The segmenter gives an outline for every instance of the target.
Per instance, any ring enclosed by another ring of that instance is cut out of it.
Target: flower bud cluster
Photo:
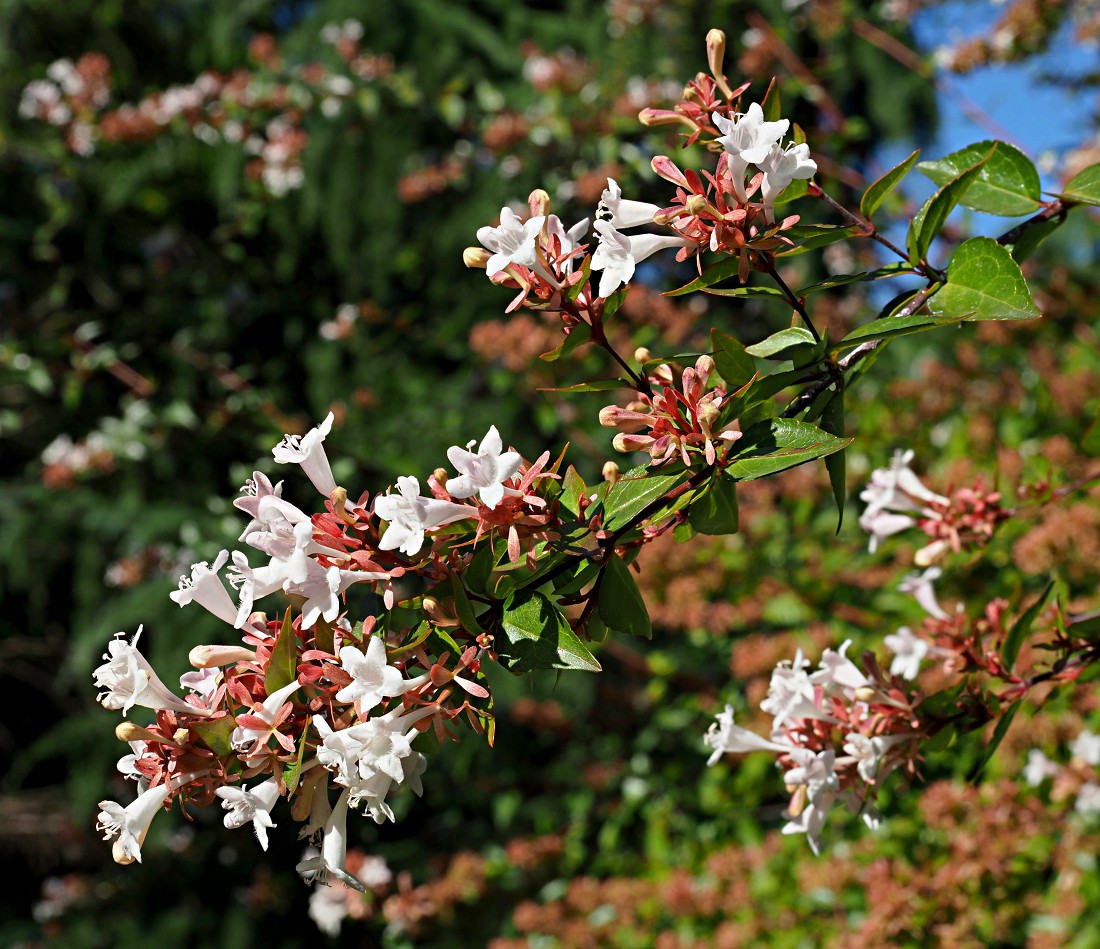
[[[872,799],[881,781],[895,769],[914,772],[921,726],[914,709],[915,694],[904,688],[901,681],[883,674],[871,658],[867,675],[846,656],[849,640],[838,651],[826,650],[816,671],[808,672],[810,664],[798,650],[793,661],[781,661],[773,671],[768,692],[760,707],[774,718],[768,739],[734,723],[733,707],[728,705],[703,737],[712,752],[707,764],[714,765],[724,754],[766,750],[776,753],[791,799],[783,834],[805,833],[814,853],[820,852],[822,832],[829,808],[840,801],[849,804],[873,828],[879,822]]]
[[[693,366],[683,370],[680,388],[675,388],[671,366],[660,364],[647,376],[656,394],[638,393],[638,399],[624,407],[610,405],[601,410],[599,417],[601,425],[622,430],[613,440],[614,449],[621,452],[645,451],[650,454],[654,465],[664,464],[678,455],[687,466],[692,463],[690,451],[702,452],[708,464],[714,464],[717,457],[715,442],[728,445],[742,435],[734,419],[717,428],[727,396],[725,387],[718,385],[708,390],[707,385],[714,368],[713,358],[703,354]]]

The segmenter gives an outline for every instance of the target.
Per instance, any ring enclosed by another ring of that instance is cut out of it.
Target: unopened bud
[[[189,738],[189,731],[186,727],[182,727],[175,730],[173,734],[173,740],[177,746],[182,747],[186,744]]]
[[[431,477],[439,486],[443,487],[449,479],[447,471],[443,467],[438,467],[432,473]]]
[[[612,443],[614,450],[624,453],[629,453],[635,451],[647,450],[656,441],[652,436],[637,434],[619,433],[614,438]]]
[[[651,352],[647,347],[638,347],[634,353],[634,360],[641,365],[643,365],[653,358]]]
[[[674,377],[671,367],[666,363],[662,363],[655,368],[652,372],[653,377],[663,384],[672,384]]]
[[[695,123],[685,116],[672,110],[649,108],[639,111],[638,119],[642,125],[649,127],[676,124],[684,124],[695,127]]]
[[[440,612],[440,603],[433,597],[429,596],[425,596],[422,601],[422,607],[429,616],[436,617]]]
[[[492,255],[486,248],[480,247],[466,247],[463,252],[463,263],[467,268],[476,269],[486,269],[489,260]]]
[[[712,426],[717,419],[720,413],[720,409],[712,402],[704,402],[698,406],[696,414],[702,431],[709,436]]]
[[[622,410],[619,406],[609,405],[600,410],[599,417],[599,422],[602,427],[616,427]]]
[[[132,722],[123,721],[115,729],[115,735],[121,741],[125,742],[140,741],[164,743],[171,743],[166,741],[165,736],[153,732]]]
[[[856,689],[854,693],[854,697],[857,701],[864,702],[869,702],[879,696],[878,690],[870,686],[863,686]]]
[[[620,468],[615,462],[610,460],[605,462],[602,468],[602,476],[605,481],[614,484],[618,480],[620,473]]]
[[[539,216],[548,214],[550,207],[550,197],[546,191],[542,189],[536,189],[530,193],[528,200],[531,216]]]
[[[721,217],[703,195],[698,194],[694,194],[689,197],[685,203],[685,207],[690,214],[697,216],[704,213],[710,213],[718,217]]]
[[[723,94],[728,98],[733,98],[733,93],[728,84],[723,69],[726,44],[726,37],[723,31],[716,29],[711,29],[708,33],[706,41],[708,62],[711,73]]]
[[[195,668],[201,669],[225,666],[239,662],[253,662],[257,659],[255,651],[242,646],[230,645],[200,645],[192,649],[188,654],[189,661]]]
[[[697,359],[695,366],[696,373],[704,379],[704,382],[715,369],[715,361],[710,355],[704,354]]]

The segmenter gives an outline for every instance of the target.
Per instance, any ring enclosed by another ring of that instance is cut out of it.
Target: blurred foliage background
[[[356,494],[435,469],[449,446],[480,437],[492,422],[528,458],[570,443],[571,461],[594,481],[611,443],[595,423],[601,397],[541,391],[607,372],[595,353],[540,364],[560,333],[551,319],[502,315],[509,296],[461,264],[476,229],[542,186],[567,224],[591,213],[610,174],[630,196],[661,201],[648,159],[678,146],[668,129],[642,129],[637,111],[676,102],[684,81],[706,66],[703,38],[712,25],[728,31],[730,79],[752,79],[755,99],[778,75],[786,114],[803,126],[832,193],[849,204],[881,172],[881,145],[921,145],[936,131],[936,91],[909,29],[917,3],[764,2],[357,2],[5,0],[0,11],[0,492],[0,675],[6,700],[1,722],[0,849],[20,872],[0,907],[0,944],[16,946],[294,946],[320,940],[318,898],[292,872],[301,847],[275,830],[266,855],[248,833],[223,830],[218,810],[159,818],[140,867],[116,867],[92,828],[99,799],[125,796],[111,714],[97,707],[89,675],[111,635],[144,624],[147,653],[167,682],[183,671],[187,649],[222,633],[213,619],[167,599],[181,571],[233,543],[242,526],[230,502],[255,467],[275,476],[269,450],[285,432],[303,432],[333,410],[336,477]],[[904,540],[871,558],[855,523],[860,480],[906,445],[939,488],[983,474],[1007,492],[1046,477],[1065,484],[1093,473],[1100,372],[1095,325],[1097,220],[1081,211],[1030,264],[1042,325],[982,325],[893,343],[849,399],[851,505],[839,535],[821,465],[745,486],[740,535],[674,545],[670,535],[645,553],[642,580],[658,629],[652,643],[605,642],[602,675],[564,674],[554,683],[497,675],[498,746],[452,745],[432,753],[423,800],[401,799],[396,825],[356,824],[352,845],[387,864],[367,900],[326,892],[343,943],[367,946],[598,946],[1093,945],[1100,918],[1096,828],[1016,780],[1027,748],[1057,750],[1097,713],[1093,686],[1058,695],[1013,729],[984,786],[961,783],[980,751],[980,735],[930,755],[919,786],[889,785],[879,803],[889,819],[878,835],[832,826],[832,850],[814,860],[802,840],[778,837],[783,793],[769,757],[706,768],[701,733],[725,700],[749,723],[775,663],[802,646],[811,656],[850,637],[867,649],[920,611],[894,588],[912,559]],[[1100,520],[1095,494],[1081,492],[1059,509],[1038,508],[1006,525],[981,562],[958,564],[943,593],[980,607],[991,595],[1026,596],[1057,571],[1076,609],[1095,608]],[[685,303],[658,296],[678,275],[651,267],[623,310],[618,343],[670,353],[702,351],[710,325],[755,342],[790,316],[770,302]],[[1091,5],[1016,5],[1017,46],[985,48],[985,60],[1033,55],[1066,29],[1088,42]],[[875,250],[855,243],[792,259],[792,286],[821,273],[864,270]],[[871,317],[885,301],[840,290],[814,313],[835,334]],[[1095,158],[1095,115],[1080,117],[1082,148],[1052,165],[1050,182]],[[804,221],[829,221],[824,208],[802,200]],[[312,491],[291,475],[286,493],[305,503]],[[958,69],[984,65],[972,48]]]

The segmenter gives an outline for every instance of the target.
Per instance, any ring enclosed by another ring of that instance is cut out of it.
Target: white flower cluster
[[[1039,749],[1030,749],[1027,763],[1022,773],[1027,785],[1038,788],[1047,778],[1059,780],[1064,777],[1069,781],[1076,784],[1074,809],[1081,814],[1100,814],[1100,775],[1095,772],[1100,766],[1100,735],[1083,729],[1069,746],[1072,760],[1069,765],[1061,765],[1051,760]],[[1083,777],[1089,768],[1093,769],[1091,776]]]
[[[919,518],[938,517],[938,513],[927,505],[932,501],[945,506],[949,500],[925,487],[909,466],[915,452],[898,450],[894,455],[890,467],[873,470],[869,485],[861,492],[860,498],[868,504],[859,521],[861,527],[870,534],[869,551],[873,554],[882,540],[916,525]],[[918,566],[928,567],[942,551],[943,543],[937,540],[916,553],[914,560]]]
[[[883,712],[892,702],[845,654],[851,642],[846,641],[839,650],[826,650],[816,671],[809,672],[810,665],[799,649],[793,661],[782,661],[773,671],[768,693],[759,707],[774,717],[768,739],[735,724],[733,707],[728,704],[703,737],[712,752],[707,765],[714,765],[723,755],[765,750],[777,753],[785,784],[792,795],[783,834],[805,834],[815,854],[821,850],[821,835],[829,808],[841,801],[857,810],[869,827],[877,826],[879,818],[870,801],[877,783],[906,759],[904,745],[915,737],[902,717]]]

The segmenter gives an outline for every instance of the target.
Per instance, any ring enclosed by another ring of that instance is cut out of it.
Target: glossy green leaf
[[[865,233],[861,227],[850,225],[798,224],[783,231],[783,236],[793,241],[796,246],[776,251],[774,255],[778,257],[795,255]]]
[[[1007,710],[1002,713],[989,742],[969,777],[971,783],[977,782],[1002,741],[1007,733],[1020,706],[1020,701],[1015,701]]]
[[[466,590],[458,574],[452,573],[450,579],[451,590],[458,620],[464,630],[474,636],[480,635],[483,631],[478,623]]]
[[[768,419],[749,428],[735,445],[739,450],[735,459],[725,470],[734,479],[740,481],[757,479],[839,451],[851,444],[852,438],[840,438],[826,432],[815,426],[789,419]]]
[[[945,185],[970,168],[980,165],[980,170],[960,201],[964,206],[990,214],[1012,217],[1030,215],[1041,207],[1041,186],[1038,173],[1033,163],[1016,147],[1001,141],[988,140],[974,144],[934,161],[921,162],[917,168],[938,185]]]
[[[845,502],[847,497],[846,476],[846,450],[842,449],[825,457],[825,462],[838,514],[836,533],[840,532],[843,522]],[[844,390],[840,389],[830,400],[821,415],[820,424],[822,431],[843,439],[845,432],[845,423]]]
[[[740,342],[716,329],[711,329],[711,341],[713,348],[713,356],[718,373],[727,384],[728,391],[735,391],[751,381],[756,373],[754,360],[746,353],[745,348]]]
[[[959,316],[934,315],[917,313],[906,317],[887,317],[864,324],[850,331],[844,339],[830,346],[830,351],[840,351],[874,339],[883,339],[925,331],[962,322],[967,317]]]
[[[1037,598],[1010,628],[1006,635],[1001,650],[1001,655],[1007,669],[1012,669],[1024,640],[1031,629],[1036,619],[1046,603],[1054,587],[1054,582],[1052,578]]]
[[[310,730],[306,728],[299,739],[297,753],[294,759],[285,765],[283,771],[283,780],[289,793],[293,793],[297,788],[300,778]]]
[[[928,302],[932,315],[961,318],[972,321],[1033,319],[1042,315],[1032,298],[1019,266],[1006,249],[989,237],[976,237],[968,240],[958,247],[948,265],[947,282]]]
[[[662,295],[673,297],[695,292],[714,285],[728,279],[737,279],[739,271],[739,259],[735,257],[726,257],[704,270],[702,274],[687,284],[677,289],[666,292]]]
[[[270,695],[297,679],[296,663],[297,653],[297,644],[291,618],[291,608],[287,607],[281,628],[272,651],[264,680],[265,691]]]
[[[752,356],[763,358],[781,357],[795,347],[807,345],[813,347],[817,341],[810,331],[802,327],[791,327],[779,331],[760,342],[745,348],[745,352]]]
[[[505,668],[517,673],[541,669],[567,669],[597,672],[602,668],[585,645],[570,627],[566,619],[547,597],[536,591],[523,590],[512,594],[506,602],[500,631],[495,637],[495,647],[501,663]]]
[[[903,161],[872,183],[865,191],[860,202],[860,212],[869,220],[881,205],[908,173],[916,162],[921,151],[917,149]]]
[[[803,297],[813,293],[857,282],[868,282],[914,272],[912,266],[903,262],[896,262],[871,271],[848,274],[836,274],[817,283],[808,285],[796,291],[796,296]]]
[[[555,349],[543,354],[539,358],[546,362],[554,362],[585,344],[591,342],[591,328],[585,323],[580,323],[573,326],[563,342]]]
[[[571,464],[562,480],[562,489],[559,498],[560,505],[573,514],[579,517],[580,512],[579,499],[587,490],[586,483]]]
[[[774,206],[780,207],[803,197],[808,193],[809,187],[809,179],[794,179],[791,183],[778,194],[774,199]]]
[[[237,726],[233,716],[229,715],[213,720],[199,720],[191,723],[189,727],[200,737],[203,743],[216,755],[223,757],[231,755],[233,751],[231,743],[231,734]]]
[[[689,524],[697,533],[709,535],[723,535],[736,533],[739,527],[738,506],[736,494],[736,483],[730,478],[718,473],[710,482],[692,501],[688,513]]]
[[[1071,179],[1068,183],[1062,197],[1071,201],[1100,206],[1100,162],[1086,168]]]
[[[653,473],[649,468],[643,466],[632,470],[619,478],[609,489],[604,502],[604,527],[614,530],[628,523],[648,506],[687,478],[689,473],[683,470],[672,474]]]
[[[619,555],[612,553],[604,566],[599,588],[597,608],[600,617],[608,629],[631,635],[651,637],[652,627],[648,611],[630,568]]]
[[[706,288],[703,292],[711,295],[738,298],[757,298],[762,297],[786,299],[786,295],[777,288],[765,286],[757,286],[741,286],[730,288]]]
[[[565,387],[539,387],[537,391],[562,392],[570,392],[575,393],[608,391],[625,388],[633,389],[634,387],[629,381],[619,378],[594,380]]]
[[[925,259],[932,242],[939,233],[951,212],[964,196],[981,171],[982,164],[978,163],[962,172],[942,187],[924,203],[910,223],[907,239],[907,246],[912,264],[918,264]]]

